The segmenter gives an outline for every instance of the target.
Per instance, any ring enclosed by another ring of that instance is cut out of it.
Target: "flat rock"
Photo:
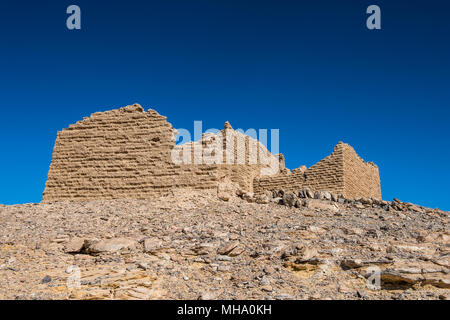
[[[74,238],[70,240],[69,241],[69,242],[65,244],[64,251],[64,252],[69,253],[77,253],[81,252],[84,246],[85,239],[83,238]]]
[[[113,238],[115,239],[99,240],[100,241],[85,240],[84,245],[84,249],[87,253],[91,254],[106,253],[116,252],[122,249],[135,247],[136,241],[124,238]]]
[[[339,211],[339,208],[337,204],[332,202],[327,202],[316,199],[309,199],[308,201],[307,199],[305,206],[310,209],[314,210],[329,211],[334,213]]]

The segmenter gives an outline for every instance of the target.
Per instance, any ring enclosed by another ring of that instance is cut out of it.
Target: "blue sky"
[[[175,127],[193,129],[193,120],[202,120],[204,128],[221,128],[227,119],[236,128],[280,128],[280,151],[285,154],[287,166],[292,169],[304,164],[310,166],[329,154],[338,140],[350,143],[361,157],[379,165],[384,200],[395,198],[450,211],[449,183],[450,57],[450,34],[449,3],[443,0],[349,1],[279,1],[211,0],[173,1],[119,1],[1,1],[0,6],[0,135],[0,203],[9,204],[41,201],[57,131],[95,112],[116,108],[137,102],[166,116]],[[71,31],[66,28],[66,8],[73,3],[79,5],[82,13],[82,30]],[[372,3],[381,7],[382,29],[370,31],[365,27],[366,9]]]

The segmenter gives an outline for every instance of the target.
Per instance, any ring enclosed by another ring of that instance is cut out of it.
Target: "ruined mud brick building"
[[[294,169],[290,174],[279,174],[271,176],[255,178],[254,183],[254,191],[259,194],[264,190],[274,190],[281,189],[294,191],[304,187],[308,187],[314,191],[328,191],[344,195],[347,198],[352,198],[367,197],[381,199],[381,193],[379,173],[378,168],[374,163],[366,162],[358,156],[352,147],[346,143],[339,142],[334,148],[333,153],[307,169],[305,168]]]
[[[231,180],[241,188],[250,192],[261,193],[266,190],[280,189],[291,190],[307,187],[314,191],[319,190],[339,193],[349,198],[364,197],[381,198],[380,180],[377,165],[362,160],[349,145],[342,143],[337,144],[333,153],[308,169],[301,167],[292,171],[284,168],[284,158],[281,154],[273,156],[262,143],[238,131],[233,130],[230,124],[226,122],[223,130],[215,134],[205,133],[199,141],[180,145],[176,144],[176,131],[165,117],[150,109],[146,112],[138,103],[115,110],[95,113],[59,132],[54,146],[53,155],[43,196],[43,201],[113,199],[125,198],[144,199],[164,194],[174,188],[216,189],[219,183],[225,179]]]

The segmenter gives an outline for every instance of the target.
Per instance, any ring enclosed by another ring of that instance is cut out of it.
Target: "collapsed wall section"
[[[279,161],[277,156],[273,156],[261,142],[238,130],[234,130],[228,122],[226,122],[223,130],[216,133],[204,133],[199,141],[182,144],[175,147],[174,152],[177,156],[177,162],[187,163],[197,165],[213,165],[217,171],[219,181],[227,178],[236,184],[241,188],[248,191],[253,191],[253,182],[254,178],[263,175],[275,174],[279,172]]]
[[[289,172],[281,173],[275,176],[257,178],[254,182],[254,191],[261,194],[264,190],[272,190],[283,189],[287,191],[298,191],[300,188],[307,187],[315,191],[319,190],[340,193],[344,193],[344,173],[343,150],[339,143],[334,149],[333,153],[320,161],[306,170],[293,170],[293,172]]]
[[[344,172],[343,149],[343,144],[339,143],[334,148],[333,153],[312,166],[305,171],[305,179],[304,186],[316,191],[325,191],[344,194]]]
[[[295,170],[291,173],[281,173],[277,175],[269,177],[262,177],[254,179],[254,189],[256,193],[261,193],[269,189],[269,191],[283,189],[287,191],[297,191],[302,188],[307,187],[314,191],[326,191],[341,194],[348,198],[368,197],[381,199],[381,191],[378,167],[374,164],[370,162],[366,162],[358,156],[354,150],[350,145],[340,142],[335,146],[332,154],[312,166],[306,170]]]

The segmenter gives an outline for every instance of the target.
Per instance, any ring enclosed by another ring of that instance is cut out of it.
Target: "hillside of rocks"
[[[384,201],[373,199],[348,200],[338,195],[304,189],[293,192],[277,190],[259,196],[239,190],[229,190],[225,187],[216,191],[174,190],[162,197],[148,200],[119,200],[76,202],[61,202],[0,206],[0,299],[439,299],[444,300],[450,297],[450,245],[449,212],[427,208],[398,200]]]

